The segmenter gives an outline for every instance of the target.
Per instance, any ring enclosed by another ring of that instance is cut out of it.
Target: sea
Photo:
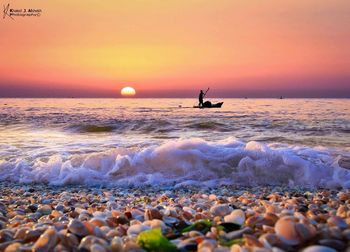
[[[74,184],[90,186],[109,186],[132,187],[154,186],[175,188],[186,186],[215,187],[228,185],[247,186],[277,186],[319,188],[350,188],[350,99],[211,99],[212,102],[224,101],[222,108],[199,109],[192,106],[197,105],[197,99],[76,99],[23,99],[0,99],[0,181],[7,181],[19,183],[42,183],[59,186]]]

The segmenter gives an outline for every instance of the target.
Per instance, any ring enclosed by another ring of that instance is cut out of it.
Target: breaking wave
[[[57,185],[76,184],[99,185],[138,186],[176,186],[197,185],[209,187],[223,185],[245,185],[249,186],[262,185],[280,185],[309,187],[350,188],[350,174],[347,159],[340,155],[333,154],[330,149],[322,148],[315,148],[281,145],[277,146],[273,144],[268,145],[254,141],[245,143],[230,138],[220,142],[208,142],[201,139],[193,139],[170,141],[160,145],[147,147],[142,149],[128,148],[117,148],[106,151],[86,154],[78,154],[67,156],[53,155],[48,158],[37,157],[30,161],[20,158],[13,160],[0,159],[0,181],[11,181],[23,183],[37,182]],[[344,154],[349,157],[349,152]]]

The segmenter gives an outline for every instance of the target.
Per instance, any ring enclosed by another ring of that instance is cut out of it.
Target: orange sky
[[[42,8],[42,17],[17,17],[13,20],[7,17],[0,20],[0,46],[1,50],[0,71],[0,96],[53,96],[57,95],[68,96],[110,96],[119,95],[119,89],[125,86],[134,86],[140,96],[186,96],[190,92],[196,93],[197,89],[209,86],[215,91],[211,94],[231,96],[244,95],[263,96],[271,91],[288,92],[293,96],[302,96],[308,92],[326,96],[331,93],[350,96],[350,0],[263,0],[178,0],[174,1],[160,0],[88,0],[80,1],[62,0],[58,1],[24,0],[20,1],[9,1],[11,8]]]

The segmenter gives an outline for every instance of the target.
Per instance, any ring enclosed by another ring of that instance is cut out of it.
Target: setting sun
[[[123,89],[122,87],[121,94],[121,95],[126,96],[134,96],[136,93],[135,89],[131,87],[124,87]]]

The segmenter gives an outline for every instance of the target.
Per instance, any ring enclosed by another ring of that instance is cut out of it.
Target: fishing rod
[[[209,86],[208,88],[204,94],[204,96],[203,96],[204,98],[209,90]]]

